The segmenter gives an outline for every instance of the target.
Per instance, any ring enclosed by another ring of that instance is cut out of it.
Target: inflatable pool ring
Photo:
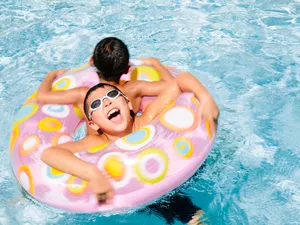
[[[21,186],[35,199],[48,205],[68,211],[81,212],[93,212],[123,210],[149,203],[174,189],[191,177],[204,161],[212,148],[215,136],[209,129],[209,124],[198,121],[196,114],[198,103],[195,97],[189,93],[182,94],[174,101],[150,124],[131,134],[112,142],[93,147],[85,152],[76,154],[76,156],[88,162],[96,164],[103,173],[109,177],[115,191],[115,195],[111,203],[99,205],[89,187],[87,182],[76,177],[61,172],[48,166],[40,160],[42,152],[51,146],[72,141],[77,128],[84,122],[83,117],[78,107],[73,105],[38,105],[35,100],[36,91],[23,105],[16,116],[12,129],[10,140],[10,154],[13,171]],[[93,86],[99,82],[99,78],[92,67],[85,66],[79,69],[70,70],[54,82],[53,90],[65,90],[80,86]],[[137,66],[133,71],[122,77],[127,79],[159,80],[159,74],[152,68],[144,66]],[[177,69],[171,69],[173,76],[177,73]]]

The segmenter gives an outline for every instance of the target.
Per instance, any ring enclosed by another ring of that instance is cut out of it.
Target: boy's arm
[[[154,81],[152,82],[148,81],[139,80],[135,81],[131,81],[124,84],[124,90],[125,94],[131,96],[135,97],[152,96],[157,96],[163,91],[168,88],[168,82],[166,81]]]
[[[36,98],[38,103],[45,104],[77,104],[83,102],[85,95],[89,88],[85,87],[81,87],[75,88],[69,90],[57,91],[52,91],[52,84],[55,79],[62,74],[67,70],[63,69],[62,70],[58,70],[52,71],[47,74],[45,78],[42,82],[38,90]]]

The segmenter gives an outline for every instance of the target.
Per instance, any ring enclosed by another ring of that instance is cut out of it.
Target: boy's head
[[[100,83],[91,88],[87,93],[84,102],[84,111],[89,121],[89,125],[95,130],[100,130],[105,133],[111,135],[115,136],[119,133],[123,133],[131,129],[133,120],[131,112],[132,108],[131,104],[127,97],[116,87],[112,85],[104,83]]]
[[[96,46],[94,50],[92,59],[94,66],[98,69],[98,74],[103,80],[110,81],[118,83],[122,74],[128,73],[129,63],[129,52],[127,47],[120,39],[113,37],[108,37],[100,41]]]

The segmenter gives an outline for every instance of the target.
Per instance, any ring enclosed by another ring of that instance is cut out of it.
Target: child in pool
[[[182,92],[194,92],[196,96],[199,95],[199,86],[200,82],[194,82],[193,77],[181,74],[170,82],[168,87],[154,100],[147,106],[143,114],[135,117],[132,111],[132,105],[130,101],[117,87],[103,83],[97,85],[93,87],[88,91],[84,101],[84,110],[85,114],[88,119],[88,124],[93,130],[102,130],[102,135],[90,135],[78,141],[66,143],[51,147],[44,151],[41,158],[46,164],[61,171],[88,181],[91,189],[96,196],[99,202],[103,202],[113,197],[113,190],[110,183],[96,166],[77,158],[74,153],[86,150],[94,146],[113,141],[119,138],[129,134],[150,123],[160,112],[166,106]],[[195,217],[190,221],[196,220]],[[199,209],[197,206],[193,209]]]
[[[100,41],[96,46],[94,50],[93,55],[90,60],[90,64],[95,66],[101,82],[114,85],[120,89],[130,100],[135,114],[139,110],[142,96],[156,96],[169,86],[168,83],[174,79],[169,72],[157,59],[153,58],[141,59],[147,66],[152,66],[160,73],[161,81],[154,82],[140,81],[129,81],[122,85],[119,84],[120,78],[123,74],[125,74],[130,70],[129,63],[129,52],[127,46],[120,40],[114,37],[109,37]],[[57,70],[49,73],[45,78],[41,84],[37,94],[37,102],[43,104],[76,104],[83,112],[83,101],[89,87],[79,87],[68,90],[56,91],[52,91],[52,84],[55,79],[67,70]],[[203,117],[211,122],[213,131],[215,130],[214,123],[218,115],[218,109],[212,97],[202,84],[200,82],[199,89],[199,96],[195,96],[200,100],[199,114]],[[88,126],[87,127],[87,134],[95,134],[97,133]],[[191,75],[185,72],[186,76],[191,76]]]
[[[119,80],[122,74],[128,71],[129,56],[127,47],[121,40],[114,38],[106,38],[99,42],[96,47],[90,62],[91,65],[95,65],[98,71],[98,74],[101,81],[115,85],[125,93],[132,102],[134,114],[138,111],[142,96],[147,95],[157,95],[162,92],[168,86],[167,82],[174,79],[169,72],[169,71],[164,68],[156,58],[143,59],[144,63],[147,65],[155,67],[160,73],[162,81],[158,82],[132,81],[128,82],[124,85],[119,85]],[[38,102],[51,104],[78,104],[83,111],[83,101],[88,89],[85,86],[64,91],[59,91],[53,92],[51,89],[52,83],[56,77],[61,75],[66,70],[57,70],[49,73],[41,85],[37,95]],[[196,97],[203,103],[200,107],[199,114],[205,118],[211,120],[211,123],[214,127],[214,119],[217,118],[218,113],[218,109],[210,95],[198,80],[188,73],[182,73],[182,77],[187,75],[187,79],[193,79],[192,83],[196,82],[200,88],[197,90],[199,94]],[[187,218],[191,214],[197,214],[198,207],[194,206],[187,197],[171,197],[171,205],[176,205],[175,203],[184,205],[185,208],[190,209],[189,214],[181,216],[177,218]],[[152,206],[152,211],[160,211],[163,216],[169,221],[168,217],[165,212],[165,210],[154,210],[161,208]],[[88,126],[88,134],[97,133]],[[183,198],[189,200],[182,201]],[[180,79],[184,82],[184,79]]]

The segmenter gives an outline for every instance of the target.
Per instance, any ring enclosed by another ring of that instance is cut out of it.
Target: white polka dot
[[[192,112],[186,108],[180,107],[174,107],[165,113],[164,118],[165,121],[169,124],[175,127],[182,129],[186,129],[192,126],[194,122],[194,116]]]
[[[19,177],[21,185],[23,186],[26,191],[29,191],[30,187],[30,181],[28,176],[25,172],[21,172]]]
[[[37,141],[38,141],[36,137],[31,137],[24,141],[23,145],[23,149],[26,151],[28,150],[32,150],[32,149],[36,144],[37,146]]]
[[[139,161],[139,165],[140,171],[144,177],[148,178],[149,179],[154,179],[158,177],[164,172],[165,168],[165,163],[161,156],[156,154],[150,154],[145,156]],[[158,165],[158,170],[154,173],[150,173],[147,169],[146,167],[148,159],[149,160],[154,160]]]
[[[78,152],[73,154],[78,158],[81,159],[80,153]]]
[[[65,105],[61,105],[45,104],[47,105],[43,105],[42,109],[43,113],[44,113],[49,116],[59,118],[64,118],[68,116],[70,112],[70,110],[69,106]]]
[[[62,143],[72,142],[73,140],[70,136],[64,135],[65,136],[61,136],[58,141],[58,144],[64,144]]]
[[[46,193],[44,197],[43,197],[46,202],[51,202],[51,203],[55,201],[57,203],[58,201],[60,205],[68,205],[70,204],[70,200],[69,200],[62,194],[56,191],[51,191],[47,193]]]

